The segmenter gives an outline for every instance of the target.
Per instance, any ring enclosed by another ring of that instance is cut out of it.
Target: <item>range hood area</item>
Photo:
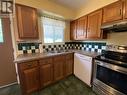
[[[105,24],[102,24],[101,28],[103,31],[107,31],[108,33],[109,31],[116,32],[126,32],[127,30],[127,21],[120,21],[118,22],[109,23]]]

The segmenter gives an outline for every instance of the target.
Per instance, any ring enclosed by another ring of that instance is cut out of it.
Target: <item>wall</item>
[[[35,7],[35,8],[50,12],[63,16],[65,19],[73,19],[75,16],[75,12],[74,14],[73,10],[70,9],[65,7],[61,6],[60,5],[53,2],[50,1],[52,0],[16,0],[16,4],[17,3],[29,6]]]
[[[84,6],[84,7],[81,8],[78,12],[75,18],[78,18],[91,12],[103,7],[107,5],[116,1],[119,1],[117,0],[88,0]],[[108,45],[109,44],[123,45],[127,45],[127,32],[122,32],[118,33],[108,33],[108,38],[105,40],[102,41],[106,41]]]
[[[106,40],[107,42],[107,44],[111,44],[120,45],[127,45],[127,32],[120,32],[118,33],[109,33],[108,35],[108,39]]]
[[[94,11],[107,5],[116,1],[119,1],[117,0],[87,0],[85,4],[84,3],[84,7],[80,8],[77,13],[76,18],[78,18],[89,13]]]

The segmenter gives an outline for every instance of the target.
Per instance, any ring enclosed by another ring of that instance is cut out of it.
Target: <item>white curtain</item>
[[[53,19],[52,18],[42,17],[42,21],[44,32],[44,43],[50,43],[59,42],[63,42],[64,38],[64,33],[65,25],[65,21]]]

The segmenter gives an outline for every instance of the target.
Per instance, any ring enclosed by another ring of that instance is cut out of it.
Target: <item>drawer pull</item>
[[[31,64],[27,64],[27,66],[31,67],[33,65]]]

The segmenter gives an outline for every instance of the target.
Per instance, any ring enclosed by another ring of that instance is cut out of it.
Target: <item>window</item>
[[[2,22],[0,18],[0,43],[3,42],[3,37],[2,26]]]
[[[45,17],[42,17],[42,20],[44,32],[44,43],[48,43],[63,42],[64,40],[64,33],[65,25],[65,21],[53,19]]]

